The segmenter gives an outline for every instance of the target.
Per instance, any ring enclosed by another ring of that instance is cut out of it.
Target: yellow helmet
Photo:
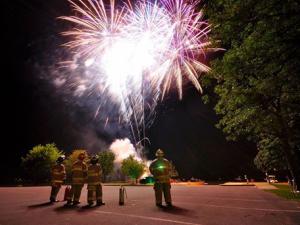
[[[84,154],[83,152],[79,154],[78,157],[79,160],[84,160],[86,156],[85,153]]]
[[[158,157],[163,157],[164,156],[164,152],[160,149],[157,150],[155,155]]]

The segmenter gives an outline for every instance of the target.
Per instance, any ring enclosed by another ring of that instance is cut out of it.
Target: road
[[[214,185],[206,185],[198,187],[194,186],[186,186],[172,185],[172,191],[174,208],[157,208],[154,204],[154,195],[152,187],[144,187],[146,186],[135,187],[131,186],[126,188],[128,196],[127,200],[124,206],[118,206],[118,187],[114,186],[104,186],[104,194],[105,206],[89,208],[82,207],[86,205],[86,189],[84,189],[81,198],[82,203],[80,207],[70,208],[63,207],[64,202],[59,202],[51,205],[47,203],[50,187],[20,187],[0,188],[0,225],[94,225],[98,224],[111,225],[132,225],[136,224],[149,225],[171,224],[202,225],[300,225],[300,203],[298,202],[284,200],[270,193],[265,192],[254,187],[226,187]],[[63,193],[61,192],[58,197],[62,198]]]

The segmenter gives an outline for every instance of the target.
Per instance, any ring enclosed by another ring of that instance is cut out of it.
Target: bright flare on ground
[[[99,92],[109,92],[119,102],[122,113],[122,120],[130,125],[135,144],[145,137],[143,131],[151,119],[151,114],[153,114],[158,100],[162,98],[170,88],[177,87],[179,97],[182,98],[182,88],[184,79],[191,81],[198,90],[202,91],[198,78],[202,72],[206,72],[210,69],[201,62],[210,44],[207,35],[210,30],[209,26],[202,18],[202,11],[196,11],[197,1],[173,0],[164,0],[156,1],[144,0],[138,1],[134,4],[130,2],[123,2],[117,7],[114,0],[110,0],[110,4],[106,6],[102,0],[79,0],[73,1],[69,0],[70,4],[75,12],[74,16],[65,16],[59,18],[71,22],[74,26],[70,30],[63,33],[71,39],[66,45],[73,51],[75,60],[70,64],[72,68],[80,59],[84,61],[85,69],[97,74],[97,78],[92,82],[99,82]],[[149,114],[146,119],[145,110]]]

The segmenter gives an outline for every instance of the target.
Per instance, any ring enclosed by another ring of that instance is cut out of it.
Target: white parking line
[[[267,202],[270,200],[254,199],[250,199],[234,198],[218,197],[201,197],[201,199],[208,199],[217,200],[236,201],[243,201],[258,202]]]
[[[263,211],[276,212],[283,212],[296,213],[300,213],[300,210],[286,209],[278,209],[262,208],[258,208],[244,207],[240,207],[219,205],[209,204],[193,203],[186,203],[188,204],[192,204],[205,206],[209,207],[224,208],[232,209],[249,210]]]
[[[182,221],[173,220],[160,218],[154,217],[143,216],[131,214],[126,214],[113,212],[107,211],[93,211],[96,213],[103,214],[107,214],[121,216],[136,218],[148,220],[157,221],[173,223],[179,224],[192,225],[200,225],[202,224],[186,222]]]

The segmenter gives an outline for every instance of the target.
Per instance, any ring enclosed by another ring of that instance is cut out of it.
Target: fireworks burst
[[[184,0],[163,0],[159,1],[141,0],[134,5],[129,1],[117,7],[114,0],[110,0],[110,4],[106,6],[102,0],[69,0],[75,16],[64,16],[59,18],[72,23],[74,27],[70,30],[62,33],[72,39],[64,45],[71,49],[73,54],[73,60],[68,62],[69,68],[73,68],[83,62],[85,68],[94,78],[89,80],[99,87],[88,91],[108,92],[119,103],[120,111],[119,121],[130,125],[132,135],[136,144],[145,137],[145,128],[150,125],[153,120],[156,105],[159,99],[163,99],[164,95],[171,87],[174,82],[179,92],[179,98],[182,98],[183,78],[189,79],[198,90],[202,91],[198,78],[201,73],[209,71],[208,67],[201,62],[210,43],[207,36],[210,30],[209,25],[203,19],[202,11],[196,11],[197,2],[188,2]],[[78,85],[83,92],[88,89],[81,80]],[[100,105],[97,110],[97,115],[100,110]],[[81,79],[87,81],[87,77]],[[109,123],[107,118],[105,124]]]

